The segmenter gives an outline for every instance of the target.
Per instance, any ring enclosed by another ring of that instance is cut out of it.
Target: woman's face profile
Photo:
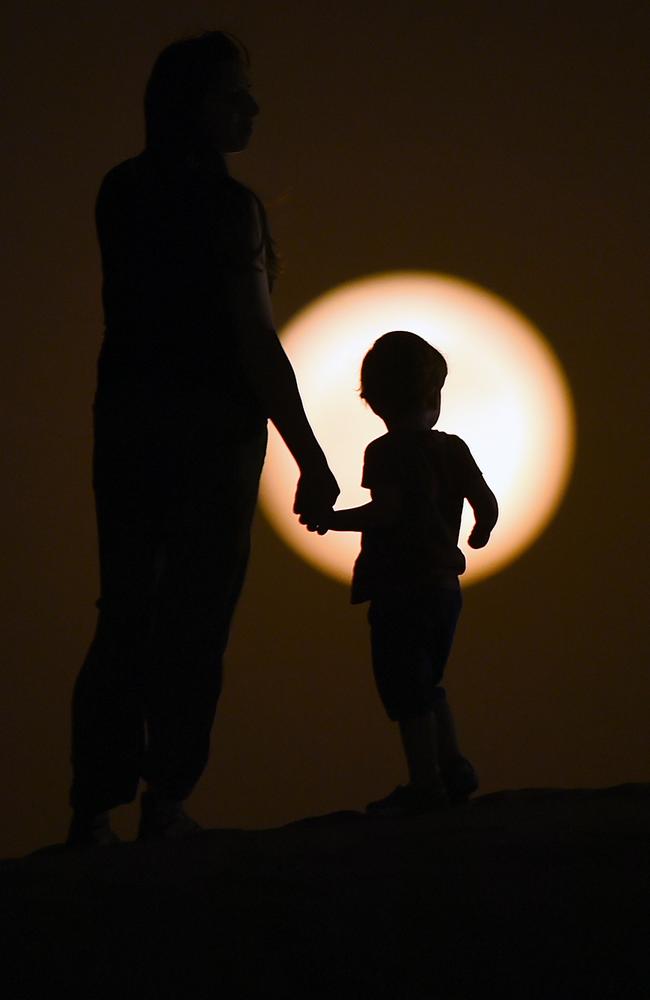
[[[248,144],[253,130],[253,119],[259,112],[259,107],[251,94],[248,73],[246,68],[240,60],[235,60],[223,66],[218,85],[207,93],[203,101],[201,112],[202,122],[205,132],[214,148],[223,153],[241,152]]]

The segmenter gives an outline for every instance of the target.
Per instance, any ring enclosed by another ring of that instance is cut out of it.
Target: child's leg
[[[372,602],[369,612],[373,669],[378,691],[389,718],[398,722],[411,785],[430,788],[441,786],[436,719],[431,707],[429,655],[420,637],[422,626],[412,600],[400,601],[393,596],[390,600]]]
[[[408,767],[410,784],[415,786],[431,788],[441,785],[439,765],[438,738],[436,717],[433,711],[425,714],[399,721],[400,733]]]
[[[478,777],[472,765],[460,752],[453,716],[443,689],[439,688],[439,697],[434,703],[434,711],[437,727],[439,763],[441,774],[450,799],[452,803],[465,802],[478,788]]]

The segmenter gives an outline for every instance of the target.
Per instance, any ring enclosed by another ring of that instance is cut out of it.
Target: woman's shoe
[[[366,813],[375,816],[391,817],[420,815],[446,808],[450,803],[446,791],[442,785],[429,788],[411,785],[400,785],[384,798],[370,803],[366,807]]]
[[[441,774],[451,804],[460,804],[466,802],[472,794],[478,790],[479,783],[477,774],[472,764],[465,757],[458,757],[441,768]]]
[[[185,813],[182,802],[174,800],[155,797],[150,791],[144,791],[141,796],[140,802],[141,808],[141,814],[137,838],[140,841],[175,839],[180,839],[202,832],[199,824]]]

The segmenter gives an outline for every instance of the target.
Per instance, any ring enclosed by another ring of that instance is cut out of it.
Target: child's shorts
[[[390,719],[396,722],[432,712],[434,703],[445,695],[439,687],[451,649],[458,619],[462,606],[462,594],[460,589],[435,588],[424,593],[392,595],[375,599],[371,602],[368,614],[370,627],[373,670],[379,695]]]

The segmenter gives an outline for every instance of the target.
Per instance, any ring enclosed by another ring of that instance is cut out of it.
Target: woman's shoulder
[[[248,206],[258,203],[258,199],[252,190],[243,183],[230,175],[226,175],[222,181],[224,191],[235,201]]]
[[[97,207],[109,210],[114,205],[125,201],[134,196],[137,191],[142,188],[146,176],[147,166],[144,153],[119,163],[109,169],[100,182],[97,198]]]
[[[102,177],[97,196],[98,210],[105,212],[125,207],[134,202],[142,204],[177,204],[190,214],[200,213],[207,222],[217,213],[224,223],[237,230],[249,229],[257,217],[257,198],[247,187],[227,174],[219,174],[189,167],[175,162],[167,162],[146,151],[117,164]]]
[[[135,184],[142,178],[146,171],[148,166],[145,154],[140,154],[129,158],[115,165],[109,169],[103,177],[100,185],[100,189]]]
[[[229,212],[233,221],[249,232],[263,229],[265,215],[264,208],[258,196],[247,186],[234,178],[227,176],[223,181],[219,191],[225,207]]]

